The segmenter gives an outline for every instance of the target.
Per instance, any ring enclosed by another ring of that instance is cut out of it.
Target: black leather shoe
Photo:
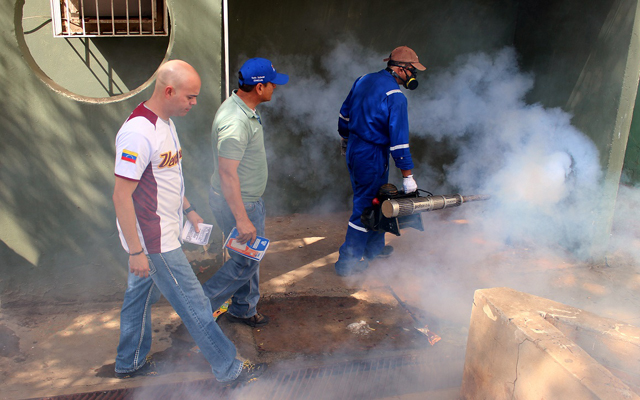
[[[269,318],[265,315],[258,313],[251,317],[247,318],[241,318],[234,316],[227,312],[226,314],[228,322],[237,323],[243,323],[250,326],[254,328],[257,327],[261,327],[267,325],[269,322]]]

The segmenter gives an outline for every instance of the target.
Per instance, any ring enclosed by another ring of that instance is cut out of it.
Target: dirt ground
[[[623,253],[610,254],[607,266],[577,262],[561,252],[541,252],[533,246],[500,246],[474,234],[473,220],[457,220],[450,214],[425,215],[426,231],[405,230],[400,237],[388,235],[388,242],[396,248],[390,259],[373,261],[368,271],[353,277],[343,278],[336,275],[333,267],[346,231],[347,213],[318,216],[298,214],[267,218],[267,235],[271,240],[270,250],[261,264],[261,302],[257,308],[273,320],[265,328],[253,329],[219,319],[221,328],[236,344],[240,357],[277,364],[294,362],[321,363],[331,360],[361,359],[378,354],[433,352],[444,363],[454,363],[441,370],[454,370],[461,377],[468,325],[474,290],[481,288],[505,286],[548,298],[631,324],[640,325],[640,275],[634,259]],[[122,381],[112,377],[119,325],[119,301],[94,304],[51,304],[29,305],[0,309],[0,399],[20,399],[140,386],[153,381],[157,377],[145,377]],[[151,352],[163,367],[162,383],[211,378],[210,369],[176,314],[162,299],[153,310],[154,341]],[[221,263],[221,255],[207,252],[202,247],[189,247],[186,251],[200,280],[209,279]],[[418,329],[426,326],[442,339],[432,345]]]
[[[402,310],[387,304],[370,303],[350,297],[334,297],[304,296],[293,299],[287,298],[269,299],[262,303],[261,312],[274,316],[268,329],[256,329],[255,336],[258,351],[267,352],[283,352],[307,354],[330,354],[338,352],[352,353],[380,348],[396,350],[423,346],[427,344],[425,336],[413,329],[409,329],[413,323],[409,315]],[[341,329],[346,325],[347,329]]]

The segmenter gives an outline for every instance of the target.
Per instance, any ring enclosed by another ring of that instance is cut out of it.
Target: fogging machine
[[[400,229],[411,227],[420,231],[424,231],[422,220],[420,213],[430,211],[440,210],[453,207],[457,207],[468,202],[488,200],[490,195],[474,195],[464,196],[459,194],[449,195],[434,195],[429,192],[419,189],[411,193],[405,193],[392,184],[387,183],[381,187],[372,202],[372,206],[365,208],[361,217],[361,221],[367,230],[376,230],[388,232],[400,236]],[[426,196],[421,196],[420,193],[426,193]]]

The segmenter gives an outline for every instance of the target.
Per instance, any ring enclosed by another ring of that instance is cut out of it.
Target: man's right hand
[[[236,228],[238,232],[237,240],[242,244],[248,243],[249,245],[254,242],[257,236],[257,231],[255,227],[249,219],[242,221],[236,221]]]
[[[129,266],[130,272],[139,277],[144,278],[148,278],[150,270],[148,260],[145,254],[141,253],[142,254],[134,255],[129,257]]]

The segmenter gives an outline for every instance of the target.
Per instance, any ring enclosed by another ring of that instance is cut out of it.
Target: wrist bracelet
[[[130,256],[136,256],[143,253],[144,251],[144,249],[140,250],[139,252],[133,253],[129,253]]]
[[[184,209],[184,215],[188,215],[187,214],[192,211],[196,211],[196,210],[195,206],[191,205],[188,208]]]

